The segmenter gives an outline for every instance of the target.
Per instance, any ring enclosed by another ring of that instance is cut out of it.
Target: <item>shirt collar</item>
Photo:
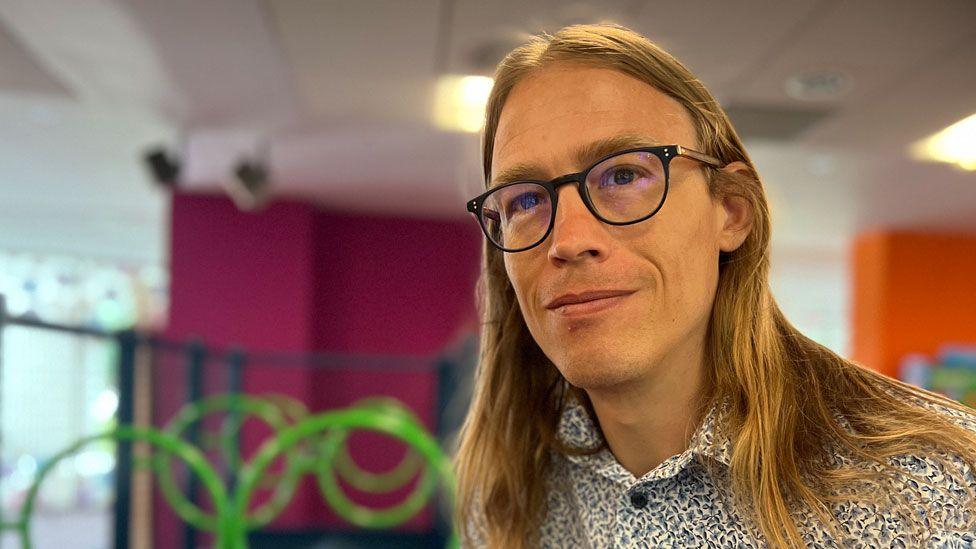
[[[585,467],[594,469],[598,473],[613,480],[629,484],[651,478],[663,478],[672,476],[689,463],[692,458],[709,458],[727,467],[730,463],[731,451],[731,441],[719,428],[719,422],[728,405],[727,401],[719,405],[712,406],[690,439],[689,447],[680,454],[671,457],[640,479],[636,479],[619,464],[607,447],[591,455],[565,455],[566,459]],[[558,438],[566,446],[584,449],[594,449],[604,444],[604,439],[584,406],[570,394],[566,407],[561,415],[557,433]]]

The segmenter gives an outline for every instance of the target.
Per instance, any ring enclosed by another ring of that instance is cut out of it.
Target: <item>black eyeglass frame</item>
[[[539,245],[547,239],[554,226],[556,212],[558,205],[558,187],[566,184],[575,183],[578,192],[585,206],[597,219],[610,225],[619,226],[631,225],[648,219],[660,211],[666,200],[670,184],[669,166],[672,159],[679,156],[693,159],[717,170],[725,166],[718,158],[678,145],[660,145],[662,146],[642,147],[623,150],[607,155],[593,163],[583,171],[560,176],[548,181],[540,180],[518,180],[498,185],[469,201],[466,206],[467,211],[474,214],[489,243],[504,252],[513,253],[527,250]],[[589,172],[605,161],[617,156],[635,152],[648,152],[654,154],[661,160],[665,177],[664,193],[658,206],[648,214],[635,220],[623,222],[610,221],[599,214],[584,187]],[[544,235],[536,242],[526,247],[510,249],[498,245],[492,238],[482,216],[484,201],[493,193],[510,186],[526,183],[536,184],[545,188],[549,194],[552,204],[549,225]]]

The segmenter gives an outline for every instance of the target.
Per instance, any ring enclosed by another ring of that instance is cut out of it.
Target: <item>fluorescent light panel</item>
[[[434,113],[434,122],[438,127],[449,130],[475,133],[481,130],[484,120],[486,103],[493,84],[493,79],[485,76],[471,76],[449,75],[440,78],[437,85]]]
[[[913,145],[911,151],[913,157],[923,160],[952,163],[965,170],[976,171],[976,113]]]

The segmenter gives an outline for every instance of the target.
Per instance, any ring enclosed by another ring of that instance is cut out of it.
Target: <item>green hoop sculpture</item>
[[[368,398],[344,409],[309,415],[302,404],[287,397],[260,398],[240,395],[218,395],[184,406],[163,430],[125,426],[84,438],[57,454],[41,468],[29,490],[17,521],[0,525],[0,530],[13,529],[20,533],[23,549],[30,549],[30,522],[41,484],[58,463],[91,443],[102,440],[146,442],[154,449],[149,465],[156,475],[165,500],[179,517],[196,528],[215,533],[215,547],[221,549],[246,549],[247,533],[268,524],[287,506],[302,475],[314,474],[325,499],[339,515],[355,525],[366,528],[390,528],[409,520],[428,503],[440,483],[449,507],[453,501],[455,482],[449,459],[413,414],[396,400],[389,398]],[[190,425],[214,413],[229,413],[234,419],[223,424],[220,437],[224,460],[235,463],[236,449],[225,441],[235,441],[246,416],[254,416],[272,428],[272,436],[262,444],[251,459],[236,471],[236,488],[229,493],[220,476],[199,450],[179,437]],[[384,473],[373,473],[360,469],[349,455],[345,445],[350,433],[356,430],[372,431],[403,441],[409,448],[399,465]],[[337,482],[337,476],[356,488],[373,493],[401,488],[419,473],[421,477],[415,489],[403,502],[383,510],[370,509],[351,502]],[[172,476],[172,459],[174,455],[186,464],[191,474],[198,476],[213,505],[213,514],[209,514],[184,496]],[[279,477],[271,499],[258,508],[250,511],[250,503],[262,480],[273,476],[268,469],[279,456],[285,460],[285,470]],[[447,546],[458,547],[457,535],[452,533]]]

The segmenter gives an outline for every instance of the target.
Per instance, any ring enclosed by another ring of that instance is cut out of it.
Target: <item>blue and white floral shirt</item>
[[[717,415],[713,408],[696,431],[687,450],[668,459],[638,479],[622,467],[607,448],[588,456],[566,456],[555,453],[548,483],[548,514],[540,529],[542,547],[575,548],[767,547],[765,542],[753,535],[731,502],[730,482],[725,474],[730,459],[731,441],[721,438],[715,426]],[[973,530],[976,509],[961,508],[951,496],[965,494],[966,486],[976,488],[974,473],[957,457],[949,462],[958,465],[950,470],[926,456],[907,456],[892,463],[901,471],[929,480],[938,490],[924,489],[925,499],[931,499],[934,520],[928,522],[931,530],[925,533],[921,546],[947,548],[976,547],[976,534]],[[809,547],[917,547],[910,529],[896,517],[883,515],[873,503],[848,503],[835,506],[843,538],[836,541],[812,514],[801,518],[800,528]],[[561,419],[559,437],[568,445],[593,448],[603,440],[583,407],[575,402],[566,409]],[[907,488],[919,484],[907,474],[898,474],[899,489],[909,502],[919,502],[915,491]],[[976,432],[976,417],[939,407],[957,423]],[[715,462],[711,474],[705,466],[706,459]]]

